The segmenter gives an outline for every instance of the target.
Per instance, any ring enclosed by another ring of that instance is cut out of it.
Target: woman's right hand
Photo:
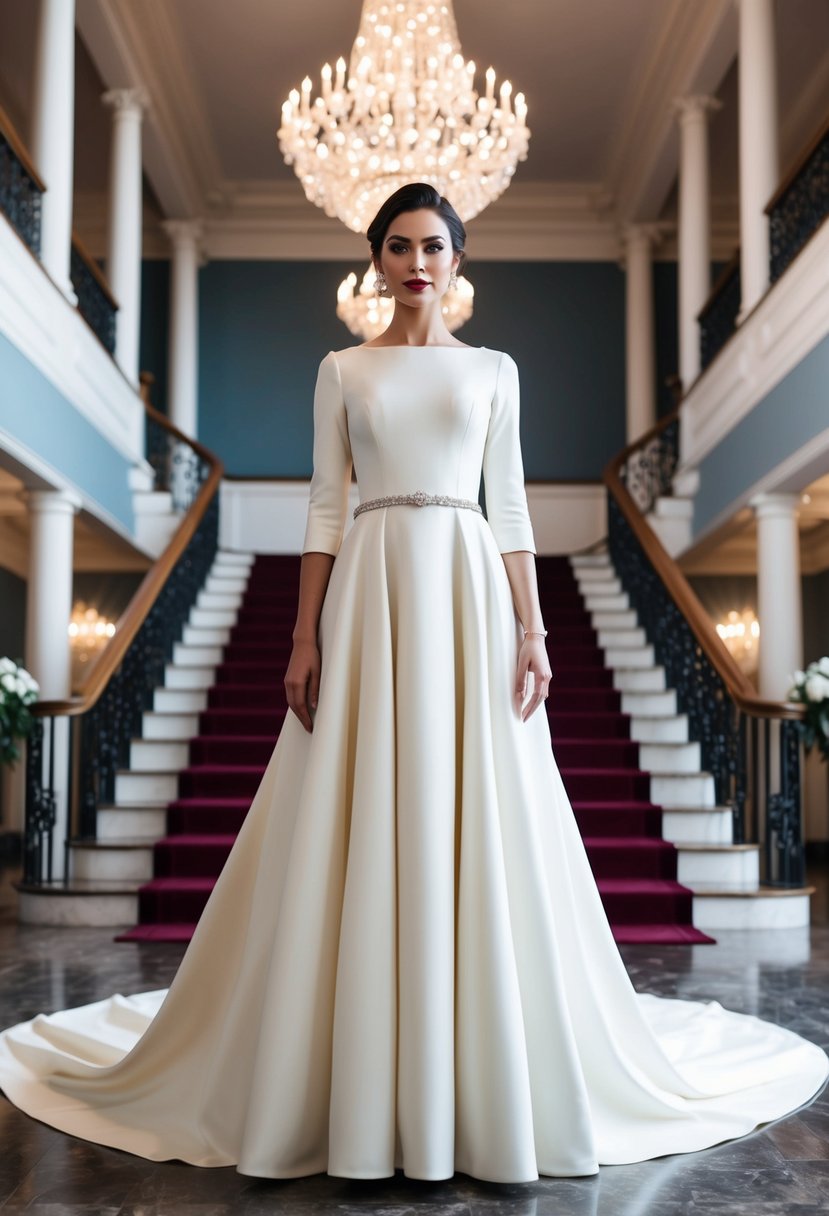
[[[317,644],[310,641],[295,641],[284,680],[286,695],[289,707],[297,716],[306,730],[311,734],[313,727],[309,709],[316,709],[320,679],[321,657]]]

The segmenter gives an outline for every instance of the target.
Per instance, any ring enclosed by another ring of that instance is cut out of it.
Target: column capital
[[[173,245],[198,245],[204,237],[204,221],[200,218],[192,218],[190,219],[169,219],[161,221],[161,227],[170,239]]]
[[[142,86],[110,89],[102,94],[101,98],[102,104],[114,111],[117,116],[125,115],[134,116],[141,118],[145,110],[149,109],[151,103],[148,91]]]
[[[749,500],[749,505],[754,509],[755,515],[759,518],[766,518],[779,517],[786,518],[797,517],[801,503],[801,494],[763,492],[755,495]]]
[[[677,114],[681,125],[689,122],[704,121],[708,114],[721,110],[723,105],[721,101],[712,95],[700,94],[691,94],[673,98],[671,105],[672,111]]]
[[[19,492],[19,496],[30,512],[43,513],[74,514],[80,511],[83,505],[81,497],[69,489],[25,489]]]
[[[646,244],[652,246],[658,245],[664,236],[674,230],[675,226],[671,221],[651,221],[647,222],[630,222],[624,225],[622,232],[622,238],[626,246],[638,244]]]
[[[202,267],[207,264],[208,259],[203,249],[202,244],[204,237],[204,221],[199,217],[189,219],[170,219],[161,221],[160,227],[170,239],[174,253],[194,250],[198,259],[198,266]]]

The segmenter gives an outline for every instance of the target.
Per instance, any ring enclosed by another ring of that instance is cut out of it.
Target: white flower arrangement
[[[32,716],[29,708],[39,697],[39,684],[23,666],[4,656],[0,661],[0,764],[13,764],[20,756],[20,751],[14,740],[26,738],[31,730]]]
[[[806,708],[801,730],[807,753],[814,746],[818,747],[822,759],[829,760],[829,657],[825,656],[809,664],[805,671],[795,671],[792,685],[788,694],[789,700],[803,704]]]

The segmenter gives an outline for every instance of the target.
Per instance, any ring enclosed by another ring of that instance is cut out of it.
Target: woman
[[[827,1077],[827,1057],[820,1048],[779,1027],[708,1004],[636,995],[615,946],[556,765],[545,714],[536,714],[550,683],[521,462],[517,369],[508,354],[455,341],[442,321],[441,300],[462,264],[465,229],[448,202],[429,186],[412,183],[388,198],[368,232],[379,288],[395,297],[394,317],[382,337],[323,358],[314,401],[314,465],[293,650],[284,682],[290,709],[247,817],[169,991],[111,999],[16,1026],[0,1036],[0,1084],[14,1103],[59,1129],[156,1160],[176,1158],[202,1166],[234,1165],[246,1175],[289,1177],[321,1172],[350,1177],[449,1178],[457,1171],[499,1183],[596,1173],[599,1166],[706,1148],[792,1110],[813,1096]],[[352,461],[362,495],[353,526],[343,540]],[[483,469],[488,518],[475,501]]]

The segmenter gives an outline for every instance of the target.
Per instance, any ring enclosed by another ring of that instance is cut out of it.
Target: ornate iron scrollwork
[[[34,255],[40,257],[41,210],[42,193],[4,135],[0,131],[0,208],[12,226]]]
[[[829,131],[828,129],[804,165],[769,211],[770,237],[770,282],[777,280],[829,214]]]
[[[678,463],[679,421],[677,417],[647,443],[630,455],[624,468],[623,475],[627,488],[637,506],[642,513],[647,513],[659,497],[672,493],[672,480]]]
[[[73,242],[71,251],[70,266],[70,276],[74,290],[78,298],[78,310],[104,347],[111,355],[115,353],[116,333],[116,310],[111,300]]]
[[[713,775],[717,805],[729,807],[733,818],[733,843],[765,841],[767,882],[787,887],[803,885],[805,868],[801,821],[800,740],[796,719],[772,720],[780,735],[779,774],[770,762],[770,720],[750,718],[737,705],[648,558],[612,493],[608,498],[609,544],[613,564],[660,664],[664,667],[668,686],[676,690],[679,711],[688,715],[690,736],[700,742],[703,769]],[[758,808],[765,808],[765,825],[757,823]],[[751,806],[755,822],[748,824],[747,807]]]
[[[702,370],[707,368],[718,353],[735,331],[741,302],[741,273],[738,259],[721,281],[699,318],[700,361]]]

